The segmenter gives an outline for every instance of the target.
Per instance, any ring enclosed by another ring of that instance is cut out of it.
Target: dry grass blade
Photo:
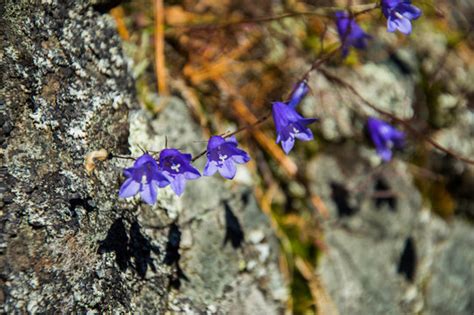
[[[163,0],[155,0],[155,35],[154,39],[155,45],[155,68],[158,87],[158,92],[162,95],[168,95],[168,91],[166,83],[166,70],[165,65],[164,42],[164,11]]]
[[[308,283],[313,299],[317,309],[317,314],[322,315],[338,315],[339,313],[337,308],[333,301],[324,288],[320,282],[319,278],[314,272],[312,267],[300,257],[296,257],[295,264],[298,270]]]
[[[329,216],[329,211],[324,202],[318,195],[312,194],[311,197],[311,202],[314,206],[320,215],[325,219],[329,219],[330,215]]]
[[[294,260],[291,242],[287,235],[282,230],[272,212],[272,201],[277,189],[277,185],[273,183],[265,192],[259,187],[255,187],[255,194],[260,207],[270,220],[272,227],[276,234],[284,251],[279,255],[279,266],[287,285],[291,283],[293,279],[292,276],[294,272]],[[291,297],[289,297],[287,305],[287,313],[291,313],[293,307],[292,303],[293,301]]]
[[[124,16],[125,14],[123,9],[121,6],[117,6],[119,7],[113,8],[110,12],[111,16],[114,18],[117,26],[117,30],[120,36],[123,40],[128,41],[130,37],[126,26],[124,20]]]

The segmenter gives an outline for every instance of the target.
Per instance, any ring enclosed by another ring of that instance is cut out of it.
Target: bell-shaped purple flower
[[[337,30],[342,44],[342,53],[343,57],[346,57],[349,51],[349,48],[352,46],[358,49],[365,49],[367,46],[367,41],[372,37],[363,31],[363,30],[357,23],[353,17],[350,17],[348,13],[344,11],[340,11],[335,13]]]
[[[367,123],[367,128],[371,138],[375,146],[377,152],[380,157],[385,161],[391,160],[392,156],[392,148],[402,148],[404,143],[405,136],[403,132],[399,131],[389,124],[381,120],[369,116]]]
[[[148,204],[155,204],[157,197],[157,191],[159,187],[163,187],[169,184],[169,182],[166,177],[161,174],[157,163],[151,155],[145,153],[135,161],[133,167],[124,169],[124,174],[127,178],[120,188],[119,193],[119,198],[128,198],[140,193],[142,200]]]
[[[382,0],[381,3],[382,11],[387,19],[387,32],[394,32],[397,30],[406,35],[410,34],[412,30],[411,20],[415,20],[421,16],[421,10],[415,6],[411,4],[411,0]]]
[[[277,135],[277,143],[281,143],[282,147],[286,154],[290,152],[294,145],[296,139],[304,141],[309,141],[313,139],[313,135],[311,130],[307,126],[318,119],[312,118],[305,118],[296,112],[296,110],[282,102],[273,102],[272,113]]]
[[[175,149],[165,149],[160,152],[159,161],[159,169],[169,182],[171,187],[175,193],[179,196],[183,193],[185,188],[186,180],[190,180],[199,178],[201,176],[198,170],[191,165],[191,161],[192,157],[191,154],[182,154],[179,150]]]
[[[287,102],[289,107],[296,108],[302,100],[305,97],[309,91],[309,87],[305,79],[304,81],[299,82],[294,89],[291,94],[290,100]]]
[[[234,136],[227,139],[227,140],[220,136],[212,136],[209,140],[207,147],[207,156],[208,160],[204,169],[203,175],[208,176],[212,176],[217,171],[224,177],[228,179],[233,179],[236,173],[236,168],[235,163],[242,164],[249,162],[250,158],[246,152],[238,148],[237,149],[238,144]]]

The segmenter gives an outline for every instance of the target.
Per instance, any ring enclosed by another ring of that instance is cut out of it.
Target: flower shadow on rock
[[[159,248],[151,244],[151,242],[141,233],[139,224],[135,222],[132,223],[128,235],[122,218],[118,218],[113,223],[109,229],[106,238],[103,240],[99,241],[98,253],[102,254],[110,252],[114,252],[117,265],[122,272],[125,272],[129,266],[132,266],[139,276],[144,278],[149,266],[153,271],[157,271],[150,253],[154,252],[157,256],[159,253]],[[132,265],[132,257],[134,264]]]
[[[185,274],[180,265],[180,261],[181,255],[179,251],[181,240],[181,232],[178,225],[172,223],[168,232],[168,240],[166,245],[165,256],[163,261],[166,265],[171,266],[175,266],[175,271],[169,276],[170,286],[176,289],[179,289],[181,285],[181,280],[189,281],[188,277]]]
[[[240,248],[244,240],[244,233],[241,225],[238,219],[233,212],[231,206],[226,202],[224,202],[225,216],[226,227],[226,231],[224,240],[223,245],[226,245],[229,241],[234,249]]]

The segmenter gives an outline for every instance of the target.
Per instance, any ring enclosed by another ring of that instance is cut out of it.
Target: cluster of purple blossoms
[[[119,191],[119,198],[125,198],[132,197],[139,193],[142,200],[146,203],[152,205],[157,201],[158,189],[170,185],[171,189],[179,196],[185,191],[186,180],[193,180],[202,176],[196,168],[192,166],[192,158],[191,154],[183,153],[176,149],[171,148],[162,150],[157,161],[149,154],[145,153],[135,160],[133,167],[124,169],[124,175],[126,178]],[[236,168],[234,163],[241,164],[248,162],[250,158],[246,152],[238,148],[237,140],[233,137],[226,140],[222,137],[218,136],[214,136],[209,139],[207,154],[208,161],[204,170],[204,176],[212,176],[217,170],[224,178],[231,179],[236,175]]]
[[[410,34],[412,30],[411,20],[415,20],[421,16],[421,10],[415,6],[411,4],[411,0],[381,0],[381,8],[384,15],[387,19],[387,32],[394,32],[397,30],[406,35]],[[358,25],[353,16],[350,16],[348,12],[340,11],[335,13],[337,31],[341,42],[342,56],[347,57],[350,46],[360,49],[366,49],[368,41],[371,37]]]
[[[161,150],[158,161],[149,154],[145,153],[135,160],[133,167],[124,169],[124,175],[126,179],[120,188],[119,197],[126,198],[140,194],[141,199],[148,204],[153,204],[157,201],[158,189],[170,185],[171,189],[179,196],[183,194],[187,180],[192,180],[202,177],[200,173],[192,164],[192,154],[182,153],[175,148]],[[305,81],[297,86],[288,102],[274,102],[272,110],[277,136],[277,143],[281,143],[283,150],[288,154],[294,146],[296,140],[309,141],[313,139],[313,133],[307,126],[316,121],[316,118],[303,118],[294,108],[302,100],[309,90]],[[213,136],[208,140],[207,151],[207,162],[203,172],[203,176],[211,176],[218,172],[226,179],[233,179],[236,173],[236,164],[246,164],[250,159],[249,155],[243,150],[238,148],[238,144],[234,136],[225,139],[221,136]],[[367,128],[379,156],[386,162],[392,159],[392,148],[401,148],[404,143],[405,134],[382,120],[370,117],[367,122]]]

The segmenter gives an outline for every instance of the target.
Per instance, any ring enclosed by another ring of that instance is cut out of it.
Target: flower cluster
[[[133,166],[124,170],[125,180],[120,188],[119,197],[126,198],[140,194],[141,199],[148,204],[153,204],[157,201],[158,189],[168,186],[179,196],[183,194],[187,180],[195,180],[202,176],[192,164],[193,159],[191,154],[181,152],[177,149],[168,148],[161,151],[157,160],[147,152],[135,160]],[[295,139],[303,141],[309,141],[313,139],[313,133],[307,126],[318,120],[314,118],[305,118],[296,111],[296,107],[308,93],[309,89],[308,84],[304,81],[297,85],[288,102],[274,102],[272,109],[273,118],[277,135],[276,142],[281,144],[283,150],[287,155],[295,145]],[[234,136],[225,138],[217,135],[211,137],[208,142],[206,151],[207,161],[203,171],[203,176],[211,176],[218,172],[226,179],[233,179],[236,173],[236,164],[245,164],[251,159],[245,150],[240,149]],[[367,129],[379,155],[383,161],[389,161],[392,157],[392,148],[402,148],[404,141],[404,134],[382,120],[370,117],[367,122]]]
[[[415,6],[411,4],[411,0],[381,0],[381,6],[382,12],[387,19],[387,32],[393,32],[398,31],[406,35],[410,34],[412,30],[411,20],[415,20],[421,16],[421,10]],[[359,49],[365,49],[371,36],[364,32],[362,28],[357,23],[354,16],[349,15],[349,13],[344,11],[335,12],[336,26],[341,43],[342,56],[346,57],[348,54],[350,46]]]
[[[192,158],[191,154],[183,153],[178,150],[173,148],[161,150],[157,161],[149,153],[145,153],[135,160],[133,167],[124,169],[124,175],[126,178],[119,191],[119,197],[124,198],[132,197],[139,193],[142,200],[148,204],[153,204],[157,201],[158,188],[162,188],[169,185],[174,192],[179,196],[183,194],[187,180],[195,180],[202,176],[199,171],[192,164]],[[236,139],[232,137],[227,140],[220,136],[214,136],[209,139],[208,145],[207,156],[208,160],[203,173],[206,176],[212,176],[217,170],[224,178],[231,179],[236,175],[236,168],[234,163],[240,164],[247,163],[250,159],[247,153],[239,148]]]

